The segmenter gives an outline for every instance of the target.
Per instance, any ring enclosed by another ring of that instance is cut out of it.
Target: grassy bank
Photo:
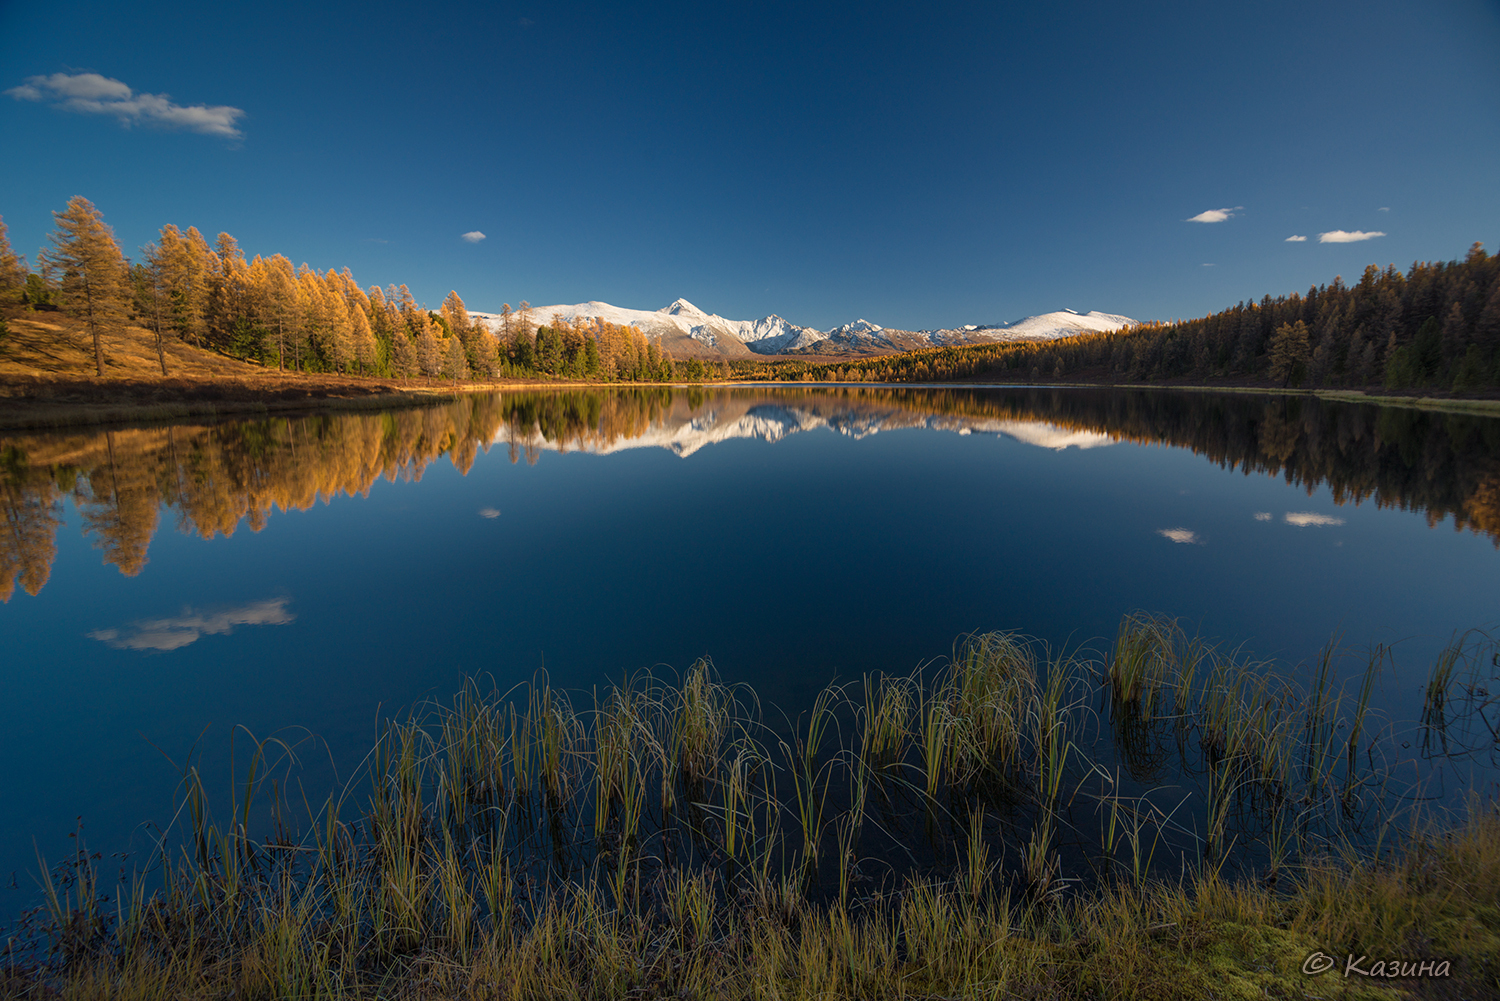
[[[333,410],[381,409],[438,402],[461,393],[530,386],[518,381],[458,384],[434,379],[397,380],[349,375],[290,372],[249,364],[170,338],[164,348],[170,376],[161,376],[152,333],[139,327],[116,328],[101,334],[107,361],[105,378],[95,377],[89,340],[77,321],[58,313],[29,313],[13,308],[5,310],[8,332],[0,341],[0,429],[41,429],[171,421],[192,418]]]
[[[1476,800],[1460,822],[1436,828],[1405,807],[1376,763],[1389,739],[1369,710],[1370,682],[1384,661],[1377,649],[1349,692],[1335,684],[1331,649],[1303,687],[1184,636],[1170,620],[1131,615],[1104,658],[1057,657],[1009,633],[964,638],[944,668],[826,688],[798,719],[764,718],[753,691],[722,685],[702,662],[672,685],[643,676],[577,699],[539,683],[501,694],[471,688],[388,725],[369,754],[363,781],[296,815],[285,770],[297,749],[280,740],[251,741],[217,821],[202,775],[185,765],[177,816],[153,869],[108,901],[94,859],[81,853],[47,882],[47,904],[7,940],[6,996],[89,998],[247,997],[576,998],[1298,997],[1496,996],[1500,983],[1500,811]],[[1491,648],[1466,639],[1441,657],[1428,688],[1424,735],[1459,746],[1494,703],[1480,682]],[[1443,980],[1364,976],[1387,961],[1447,963]],[[1302,970],[1313,952],[1337,957],[1336,968],[1315,978]],[[1202,790],[1203,802],[1163,800],[1155,793],[1186,787]],[[1152,777],[1159,787],[1131,788],[1130,775]]]

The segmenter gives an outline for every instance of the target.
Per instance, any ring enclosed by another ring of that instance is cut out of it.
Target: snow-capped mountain
[[[630,449],[664,448],[684,458],[710,445],[733,439],[752,439],[773,443],[797,433],[825,429],[857,439],[891,430],[917,428],[946,431],[963,435],[990,435],[1056,451],[1072,448],[1087,449],[1112,445],[1116,440],[1105,433],[1061,427],[1050,422],[931,414],[878,403],[790,399],[784,394],[722,394],[703,405],[692,405],[679,398],[646,427],[620,438],[560,441],[540,436],[539,429],[531,430],[531,444],[544,450],[560,449],[608,454]],[[507,442],[515,430],[508,427],[497,435],[496,442]]]
[[[528,311],[531,323],[546,324],[556,317],[571,322],[586,321],[598,318],[614,324],[635,326],[648,336],[662,338],[663,346],[676,357],[745,357],[755,354],[777,354],[823,338],[822,332],[799,326],[774,315],[755,320],[737,321],[706,313],[685,299],[680,298],[664,308],[654,311],[628,309],[597,301],[578,304],[534,307]],[[500,328],[501,318],[498,314],[471,312],[471,316],[482,320],[493,330]]]
[[[919,331],[886,329],[863,318],[826,331],[794,324],[774,314],[757,320],[730,320],[702,310],[681,297],[657,311],[634,310],[596,301],[578,304],[532,307],[527,315],[532,324],[546,324],[555,317],[572,323],[600,318],[610,323],[635,326],[648,336],[661,338],[664,348],[675,357],[741,357],[777,354],[877,354],[931,347],[1003,341],[1047,340],[1088,332],[1118,330],[1137,321],[1117,314],[1065,310],[1028,317],[1006,325],[975,325]],[[503,321],[498,314],[470,312],[496,331]]]

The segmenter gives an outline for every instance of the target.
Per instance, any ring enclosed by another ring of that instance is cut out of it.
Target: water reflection
[[[104,562],[133,577],[144,568],[163,506],[173,511],[178,531],[206,538],[232,534],[244,523],[257,532],[275,509],[303,509],[342,495],[365,494],[378,479],[419,479],[430,464],[444,457],[465,474],[479,452],[499,443],[512,462],[536,463],[544,451],[612,452],[635,448],[664,448],[686,458],[715,443],[745,438],[771,442],[821,427],[856,438],[906,428],[993,435],[1052,450],[1097,448],[1121,441],[1182,446],[1223,467],[1277,475],[1312,492],[1325,484],[1338,505],[1368,501],[1424,512],[1430,526],[1451,518],[1456,528],[1484,534],[1500,545],[1500,421],[1491,418],[1304,398],[1078,389],[780,389],[652,390],[559,391],[477,396],[427,408],[116,430],[23,435],[0,440],[0,600],[9,601],[17,586],[35,596],[48,582],[65,500],[72,499]],[[1302,528],[1342,524],[1341,518],[1313,512],[1285,512],[1284,523]],[[1176,526],[1159,533],[1175,542],[1201,543],[1194,531]],[[116,634],[104,642],[143,642],[139,632]],[[478,515],[497,519],[500,509],[486,506]]]
[[[195,642],[204,635],[229,635],[237,625],[284,625],[295,621],[295,615],[287,610],[288,598],[284,597],[249,603],[236,607],[201,613],[187,608],[181,616],[133,622],[123,630],[112,628],[91,631],[88,636],[117,649],[150,650],[166,651],[178,649]]]

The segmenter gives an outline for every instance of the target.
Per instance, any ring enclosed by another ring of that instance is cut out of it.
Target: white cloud
[[[1184,221],[1203,223],[1216,223],[1225,221],[1230,218],[1234,217],[1236,213],[1243,210],[1243,206],[1236,206],[1204,211]]]
[[[1216,267],[1216,264],[1212,263],[1204,263],[1199,266],[1209,268]]]
[[[1376,210],[1382,212],[1387,212],[1391,211],[1389,207],[1381,207]]]
[[[1308,512],[1289,512],[1284,515],[1285,523],[1299,527],[1320,526],[1335,526],[1345,524],[1344,519],[1327,515]]]
[[[89,636],[117,649],[152,650],[174,650],[195,642],[203,635],[228,635],[235,626],[288,624],[296,617],[286,609],[287,597],[256,602],[211,613],[196,613],[189,607],[180,617],[136,622],[125,632],[115,629],[103,629],[90,632]]]
[[[471,243],[477,243],[486,239],[486,234],[477,230],[464,233],[461,237],[464,240]]]
[[[1170,529],[1161,529],[1156,533],[1175,543],[1200,545],[1204,544],[1194,531],[1183,528],[1174,528]]]
[[[491,507],[487,507],[479,510],[479,515],[484,518],[489,519],[494,519],[499,517],[501,513],[498,509]]]
[[[1253,516],[1256,521],[1261,521],[1263,522],[1272,520],[1272,514],[1269,512],[1256,512]]]
[[[126,126],[139,122],[238,139],[243,135],[234,125],[245,111],[230,106],[180,105],[173,103],[166,94],[135,93],[123,82],[94,73],[70,74],[57,73],[50,76],[32,76],[22,85],[3,91],[16,99],[51,103],[66,110],[82,113],[112,115]]]
[[[1291,235],[1283,242],[1307,242],[1308,237],[1304,235]]]
[[[1385,236],[1386,233],[1379,231],[1350,231],[1336,230],[1319,234],[1319,243],[1346,243],[1359,242]]]

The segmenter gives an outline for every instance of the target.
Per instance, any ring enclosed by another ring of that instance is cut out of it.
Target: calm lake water
[[[797,712],[830,679],[905,672],[950,652],[957,637],[975,630],[1017,629],[1056,647],[1106,648],[1124,614],[1139,609],[1178,617],[1190,631],[1298,673],[1333,636],[1351,648],[1393,644],[1395,666],[1381,675],[1372,702],[1394,747],[1414,748],[1431,661],[1458,631],[1500,625],[1500,420],[1287,397],[1041,389],[793,389],[554,392],[475,397],[426,409],[0,437],[0,675],[8,715],[0,736],[0,865],[8,913],[31,901],[35,848],[57,859],[80,821],[92,849],[146,851],[146,823],[168,823],[180,767],[193,753],[209,784],[227,784],[230,733],[317,735],[298,749],[310,799],[355,772],[382,718],[483,675],[503,689],[545,668],[556,686],[587,690],[644,667],[669,676],[707,655],[725,681],[750,683],[765,701]],[[1494,744],[1455,760],[1417,762],[1439,799],[1495,789]]]

